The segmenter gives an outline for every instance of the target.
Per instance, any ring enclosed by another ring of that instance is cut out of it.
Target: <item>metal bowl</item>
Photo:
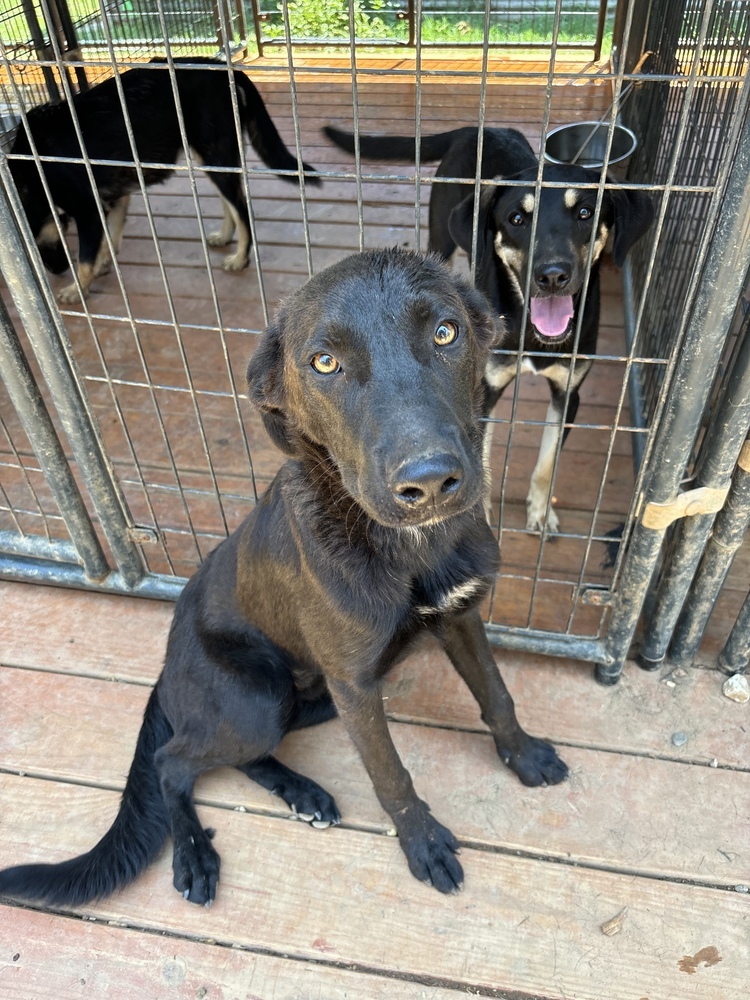
[[[609,125],[596,122],[579,122],[558,127],[548,133],[545,148],[545,160],[555,164],[570,164],[585,142],[586,144],[575,163],[586,169],[599,169],[603,166]],[[610,151],[609,166],[622,163],[630,157],[637,147],[636,135],[629,129],[621,125],[615,125],[613,140]]]

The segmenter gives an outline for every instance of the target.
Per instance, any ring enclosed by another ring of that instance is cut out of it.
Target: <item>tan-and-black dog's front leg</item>
[[[380,686],[375,682],[365,685],[354,682],[329,679],[328,684],[338,711],[365,765],[379,800],[392,819],[412,874],[445,893],[457,890],[463,882],[463,869],[455,856],[459,844],[450,831],[433,817],[427,805],[416,795],[411,777],[403,764],[393,743],[384,712]]]
[[[58,292],[57,299],[64,304],[71,304],[77,302],[81,295],[85,298],[95,274],[95,267],[104,236],[102,223],[96,202],[93,197],[81,202],[76,212],[75,218],[78,234],[79,245],[78,262],[78,280],[80,284],[80,294],[76,282],[66,286]]]
[[[470,689],[480,707],[483,720],[492,733],[499,756],[526,786],[533,786],[557,784],[568,776],[568,768],[550,744],[526,733],[517,721],[513,700],[499,672],[478,611],[473,610],[453,617],[446,624],[442,639],[445,650],[455,668]]]

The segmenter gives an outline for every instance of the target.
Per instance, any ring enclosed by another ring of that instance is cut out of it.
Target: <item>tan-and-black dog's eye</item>
[[[509,218],[510,224],[517,227],[524,225],[525,221],[525,217],[520,211],[516,211],[511,214]]]
[[[312,358],[311,365],[316,372],[325,375],[330,375],[335,374],[341,370],[341,365],[335,357],[325,352],[321,352]]]
[[[582,221],[588,220],[593,217],[593,212],[591,208],[587,206],[581,206],[578,210],[577,215],[578,219]]]
[[[459,333],[459,327],[454,323],[449,321],[445,321],[440,323],[435,332],[434,337],[434,341],[437,346],[442,347],[448,346],[457,340]]]

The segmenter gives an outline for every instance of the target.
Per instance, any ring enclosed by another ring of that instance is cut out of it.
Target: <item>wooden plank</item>
[[[201,817],[217,829],[216,844],[224,859],[218,899],[210,911],[186,903],[172,888],[169,853],[120,895],[79,911],[102,920],[120,920],[135,926],[265,950],[304,959],[325,959],[375,970],[430,977],[475,988],[515,990],[560,999],[603,1000],[616,982],[618,1000],[672,1000],[676,997],[704,1000],[734,1000],[750,991],[750,906],[736,893],[464,849],[465,892],[445,897],[409,876],[399,846],[392,838],[338,828],[321,833],[300,824],[204,807]],[[117,793],[3,775],[0,786],[6,807],[0,835],[0,857],[23,861],[46,860],[80,852],[106,828],[117,800]],[[600,925],[628,906],[624,930],[614,938],[601,934]],[[54,850],[39,841],[52,835],[49,817],[64,814],[54,825]],[[713,964],[699,965],[694,975],[684,971],[705,954]]]
[[[746,724],[747,707],[730,701],[721,694],[722,676],[714,671],[692,670],[673,689],[659,682],[659,677],[628,664],[619,684],[607,689],[593,682],[590,665],[498,649],[496,657],[519,710],[519,716],[528,729],[563,744],[652,755],[706,764],[715,759],[723,766],[747,769],[750,758],[750,727]],[[160,673],[173,604],[122,597],[83,593],[0,581],[0,660],[3,664],[151,684]],[[426,642],[388,677],[385,687],[389,713],[393,719],[484,731],[476,704],[465,686],[436,645]],[[676,748],[670,740],[674,732],[686,732],[688,741]]]
[[[750,810],[750,773],[683,765],[676,762],[566,747],[562,753],[571,769],[571,780],[554,788],[530,791],[500,764],[490,736],[392,723],[392,736],[421,796],[464,844],[577,861],[584,864],[729,886],[750,881],[750,851],[744,850]],[[0,770],[120,790],[129,768],[147,697],[142,687],[0,667],[0,703],[5,705],[0,741]],[[392,825],[376,799],[371,783],[340,721],[288,736],[279,755],[289,766],[311,776],[335,796],[346,827],[384,832]],[[222,769],[201,778],[196,795],[201,803],[289,818],[287,805],[232,769]]]
[[[167,997],[186,1000],[241,997],[245,1000],[285,1000],[303,995],[308,1000],[411,1000],[421,997],[431,1000],[460,1000],[465,991],[407,982],[392,974],[386,977],[356,972],[312,961],[287,959],[202,943],[173,935],[143,934],[129,929],[53,914],[0,906],[0,996],[23,1000],[134,1000],[163,1000]]]

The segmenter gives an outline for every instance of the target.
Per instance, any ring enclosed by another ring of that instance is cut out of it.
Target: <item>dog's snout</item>
[[[464,478],[464,468],[456,456],[448,454],[439,454],[407,462],[400,466],[392,476],[389,485],[394,498],[401,503],[415,508],[430,504],[437,506],[454,497],[460,491]]]
[[[535,275],[537,285],[542,289],[552,292],[564,289],[569,283],[571,278],[570,269],[559,263],[554,263],[539,268]]]

